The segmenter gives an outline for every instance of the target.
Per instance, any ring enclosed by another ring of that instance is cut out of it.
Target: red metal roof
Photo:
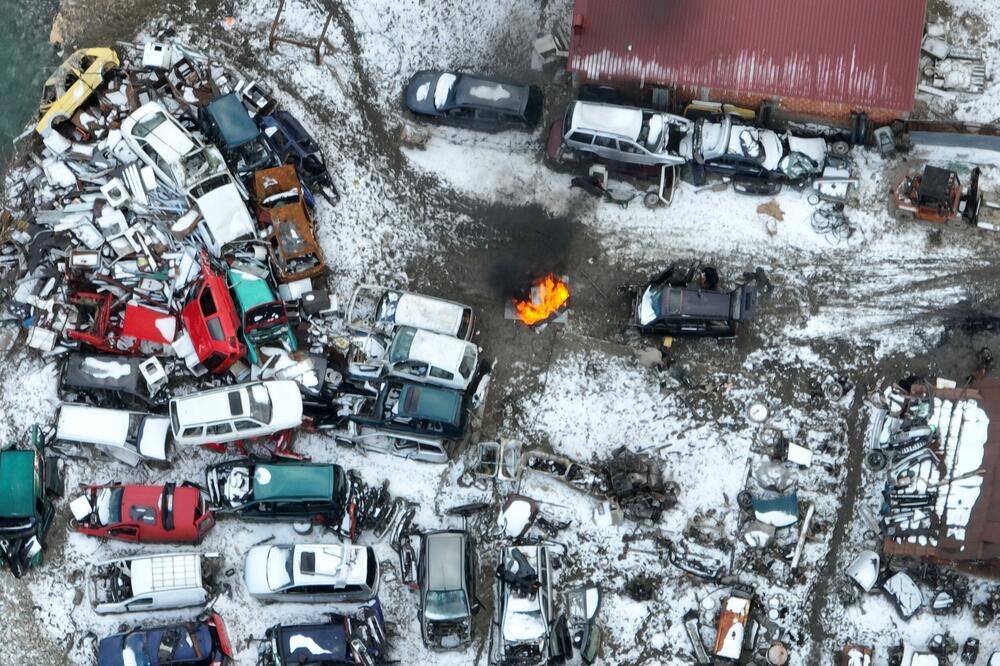
[[[851,104],[860,110],[877,108],[911,111],[917,82],[919,53],[927,0],[765,0],[576,0],[568,68],[592,80],[610,81],[621,80],[705,87],[721,90]]]

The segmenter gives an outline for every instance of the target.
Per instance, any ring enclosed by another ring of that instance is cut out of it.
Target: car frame
[[[85,574],[85,587],[88,600],[95,613],[102,614],[144,612],[167,610],[205,605],[210,599],[211,572],[206,571],[206,559],[218,559],[217,553],[171,552],[166,553],[120,557],[88,565]]]
[[[404,96],[406,107],[417,117],[432,118],[440,122],[487,131],[497,131],[510,128],[530,129],[537,125],[542,116],[543,94],[538,86],[520,84],[505,80],[461,72],[451,72],[435,70],[421,70],[414,74],[408,82]]]
[[[692,122],[684,117],[652,110],[605,103],[575,101],[568,106],[563,118],[563,145],[577,152],[589,153],[601,159],[619,163],[647,166],[681,166],[689,160],[678,151],[683,139],[691,130]]]
[[[351,475],[343,467],[334,464],[289,462],[262,463],[250,458],[240,458],[209,466],[206,470],[206,485],[214,512],[221,515],[237,514],[247,522],[279,522],[326,526],[344,533],[343,526],[354,481]]]
[[[139,627],[103,638],[99,641],[97,651],[97,666],[133,666],[138,663],[152,663],[151,659],[155,654],[157,666],[226,666],[235,663],[235,657],[224,621],[217,613],[212,612],[203,620],[145,628]],[[146,653],[144,662],[138,662],[134,654],[135,649],[152,649],[152,654]],[[159,656],[164,647],[171,652],[165,660]],[[132,653],[127,661],[124,656],[126,649]]]
[[[264,137],[283,164],[291,164],[295,166],[299,177],[306,189],[314,191],[318,189],[331,203],[339,201],[340,195],[334,184],[322,152],[315,140],[294,116],[284,110],[278,110],[260,119],[260,123]]]
[[[380,333],[390,336],[396,327],[403,325],[470,340],[475,332],[476,317],[471,307],[450,300],[369,284],[362,284],[357,287],[352,294],[346,313],[347,326],[358,333]]]
[[[370,547],[355,546],[349,543],[334,544],[271,544],[254,546],[247,551],[244,566],[244,582],[249,595],[261,601],[270,602],[306,602],[344,604],[367,602],[377,597],[380,580],[380,566],[374,550]],[[283,557],[285,564],[280,566]]]
[[[40,111],[42,115],[35,127],[35,131],[44,138],[48,137],[57,122],[71,118],[76,111],[103,83],[107,72],[120,66],[120,60],[116,52],[109,48],[85,48],[74,51],[49,77],[44,83]],[[69,76],[77,78],[70,86],[65,85]],[[92,60],[84,67],[86,60]]]
[[[474,538],[463,530],[440,530],[422,534],[417,569],[417,582],[419,593],[418,617],[421,625],[421,634],[424,644],[431,649],[455,649],[471,643],[474,633],[473,616],[479,612],[480,604],[476,595],[477,561]],[[450,593],[451,597],[439,600],[431,595],[445,595]],[[437,606],[439,611],[432,610]]]
[[[551,560],[548,547],[541,545],[503,547],[500,551],[494,594],[494,626],[497,634],[490,663],[495,665],[513,663],[523,666],[541,666],[549,663],[552,647],[554,615]],[[517,559],[523,559],[535,574],[534,580],[523,579],[529,584],[529,589],[518,589],[509,579],[522,571],[511,572],[510,568]]]
[[[82,485],[83,494],[69,505],[73,514],[69,528],[84,535],[141,543],[198,543],[215,523],[215,517],[198,488],[193,485],[168,483],[161,486],[148,486],[114,483],[99,485]]]
[[[385,663],[385,622],[380,603],[377,599],[357,613],[349,615],[337,613],[329,615],[328,623],[316,624],[274,625],[266,630],[256,666],[296,666],[306,661],[313,666],[330,665],[379,664]]]
[[[195,445],[218,444],[267,436],[294,428],[301,424],[303,411],[301,393],[293,380],[267,380],[224,386],[172,398],[169,403],[170,426],[177,445]]]
[[[253,183],[258,222],[265,232],[269,253],[276,277],[279,282],[287,282],[320,276],[326,268],[322,250],[315,237],[314,222],[309,213],[303,187],[293,165],[284,165],[254,172]]]

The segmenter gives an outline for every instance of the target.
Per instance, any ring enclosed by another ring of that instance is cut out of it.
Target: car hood
[[[220,246],[238,239],[255,236],[255,226],[235,184],[231,182],[209,192],[196,200],[199,210]]]
[[[166,460],[166,446],[167,434],[170,428],[170,423],[168,417],[148,416],[143,421],[141,438],[138,443],[138,451],[144,456],[151,459],[162,461]]]
[[[439,113],[434,104],[435,86],[441,74],[439,71],[425,70],[416,73],[410,80],[406,89],[405,98],[408,108],[417,113],[430,114],[435,115]]]
[[[272,405],[272,413],[271,426],[277,429],[285,429],[297,427],[301,424],[303,415],[303,405],[300,391],[296,382],[291,380],[276,380],[267,383]]]
[[[268,562],[268,557],[271,550],[271,546],[257,546],[250,549],[246,556],[244,568],[244,578],[247,591],[250,595],[270,594],[272,590],[269,585],[267,576]]]

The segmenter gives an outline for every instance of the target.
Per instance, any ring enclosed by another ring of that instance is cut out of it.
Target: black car
[[[140,358],[132,358],[111,354],[89,354],[74,352],[67,355],[62,370],[59,391],[61,399],[66,402],[82,402],[100,407],[142,409],[163,407],[167,404],[168,396],[161,386],[150,387],[141,368],[150,361]]]
[[[280,110],[260,120],[264,136],[282,163],[296,165],[299,177],[307,189],[314,191],[318,190],[333,203],[339,200],[339,193],[335,187],[321,150],[316,142],[295,117],[286,111]]]
[[[155,664],[159,666],[220,666],[233,663],[233,653],[223,620],[214,612],[207,620],[190,622],[145,629],[139,628],[104,638],[100,642],[98,648],[98,666],[131,666],[137,664]]]
[[[422,535],[417,571],[417,580],[420,592],[419,609],[422,636],[426,647],[447,649],[456,648],[470,643],[473,636],[473,615],[479,611],[480,605],[476,597],[476,562],[475,541],[466,532],[457,530],[428,532]]]
[[[335,530],[342,528],[354,479],[341,466],[333,464],[289,462],[258,462],[248,457],[212,465],[206,469],[206,485],[215,514],[236,513],[245,521],[260,522],[319,523]]]
[[[348,416],[349,421],[360,426],[391,432],[444,439],[453,441],[462,439],[467,432],[469,411],[466,396],[461,391],[426,384],[387,378],[379,387],[377,394],[360,403],[355,414]]]
[[[368,666],[385,663],[384,648],[385,643],[384,618],[378,600],[373,605],[365,607],[356,615],[331,614],[329,623],[304,625],[276,625],[266,630],[264,642],[259,652],[258,666],[297,666],[302,663],[317,666],[327,664],[364,664]]]
[[[214,100],[198,110],[198,119],[201,132],[218,147],[227,163],[237,177],[242,180],[259,170],[279,165],[277,156],[239,98],[235,93],[229,93]]]
[[[405,103],[409,110],[417,116],[434,118],[447,123],[488,131],[493,131],[514,128],[532,128],[540,121],[544,96],[538,87],[457,72],[445,72],[434,70],[424,70],[416,73],[410,80],[405,91]]]
[[[643,334],[676,336],[735,337],[741,328],[755,316],[757,298],[757,277],[730,290],[720,288],[718,271],[711,267],[693,266],[687,269],[675,264],[652,279],[647,285],[635,291],[633,323]]]

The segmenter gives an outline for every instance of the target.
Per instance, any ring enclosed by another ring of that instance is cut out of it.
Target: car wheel
[[[866,457],[866,462],[870,468],[879,471],[885,468],[888,462],[887,456],[882,451],[871,451]]]
[[[753,499],[752,494],[748,491],[741,491],[737,496],[737,502],[741,509],[748,511],[752,509],[753,503]]]
[[[313,529],[313,525],[311,521],[300,521],[292,523],[293,530],[298,534],[302,535],[306,535],[310,533]]]
[[[647,192],[644,196],[643,201],[644,205],[648,208],[653,209],[657,208],[660,204],[660,198],[658,192]]]
[[[830,153],[837,157],[846,157],[850,152],[850,145],[845,141],[834,141],[830,147]]]

